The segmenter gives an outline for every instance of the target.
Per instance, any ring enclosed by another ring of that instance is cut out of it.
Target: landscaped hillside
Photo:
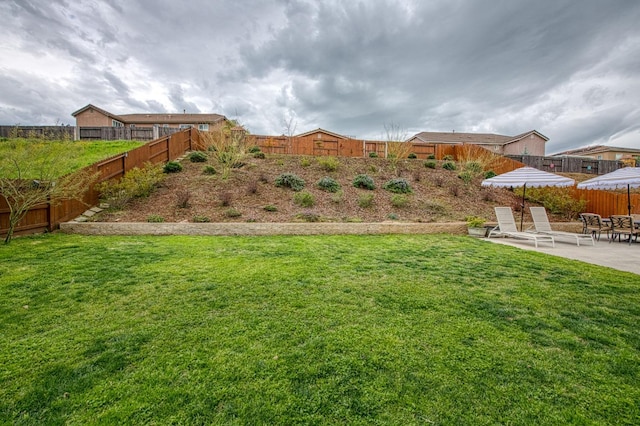
[[[280,222],[303,221],[347,221],[378,222],[392,220],[422,222],[440,222],[463,221],[467,216],[476,215],[493,221],[493,206],[519,207],[520,201],[510,190],[480,187],[482,176],[477,176],[468,184],[458,177],[460,170],[444,170],[440,161],[434,168],[425,167],[425,160],[411,159],[399,161],[396,167],[388,160],[377,158],[346,158],[267,155],[265,159],[249,158],[242,167],[233,170],[231,176],[225,180],[218,174],[208,175],[202,172],[208,163],[191,163],[188,158],[181,161],[184,171],[169,174],[152,196],[136,200],[123,210],[103,213],[95,220],[128,222],[133,221],[162,220],[166,222],[195,221],[227,222],[232,221]],[[276,181],[282,174],[293,174],[304,180],[306,186],[300,191],[277,186]],[[397,193],[384,189],[386,183],[395,178],[404,178],[413,192],[407,194]],[[371,190],[353,187],[353,182],[357,175],[366,175],[373,179],[375,189]],[[329,176],[341,186],[337,192],[329,192],[318,187],[318,181]]]

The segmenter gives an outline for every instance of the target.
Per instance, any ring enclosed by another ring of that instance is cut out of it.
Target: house
[[[561,152],[555,154],[552,156],[572,156],[592,158],[598,160],[632,160],[636,157],[640,157],[640,149],[599,145],[594,145]]]
[[[549,139],[535,130],[533,130],[514,136],[510,136],[494,134],[472,133],[446,132],[422,132],[415,135],[408,140],[408,142],[417,143],[440,144],[450,144],[454,145],[463,144],[472,144],[481,146],[499,155],[524,155],[545,156],[545,144]]]
[[[160,132],[158,128],[169,129],[180,129],[194,127],[206,131],[223,125],[228,121],[225,116],[217,114],[208,114],[176,113],[172,114],[162,113],[114,114],[90,104],[72,113],[76,120],[76,139],[93,138],[90,134],[97,134],[97,129],[110,127],[111,128],[147,129],[149,133],[154,135],[153,139],[157,138]]]
[[[295,135],[295,137],[302,138],[311,138],[314,140],[343,140],[350,139],[349,137],[332,132],[325,130],[319,127],[318,129]]]

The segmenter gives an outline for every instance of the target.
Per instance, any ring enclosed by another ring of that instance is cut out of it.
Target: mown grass
[[[34,162],[38,162],[43,152],[47,155],[51,155],[52,150],[44,150],[43,147],[53,145],[60,148],[59,151],[69,154],[65,158],[64,168],[60,168],[60,174],[63,175],[85,167],[112,156],[126,152],[145,144],[142,142],[126,140],[106,141],[46,141],[39,139],[26,139],[18,138],[4,140],[0,142],[0,159],[6,157],[11,150],[15,149],[16,145],[26,145]],[[59,152],[55,148],[52,152]],[[0,176],[1,177],[15,177],[13,176]],[[59,159],[53,158],[54,162]]]
[[[53,234],[16,240],[0,250],[0,421],[5,424],[505,424],[637,424],[640,420],[640,292],[640,276],[463,237],[448,236],[188,237],[88,237]]]

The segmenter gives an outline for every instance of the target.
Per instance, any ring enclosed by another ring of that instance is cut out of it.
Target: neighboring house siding
[[[112,118],[105,115],[95,110],[91,109],[87,109],[87,110],[80,113],[76,116],[76,127],[108,127],[112,126]]]
[[[537,156],[545,156],[545,140],[534,134],[532,134],[525,137],[524,139],[514,142],[505,145],[503,155],[521,155],[525,154]]]

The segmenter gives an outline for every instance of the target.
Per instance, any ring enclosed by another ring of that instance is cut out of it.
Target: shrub
[[[434,160],[428,160],[424,162],[424,165],[426,168],[435,169],[437,165],[437,162]]]
[[[474,175],[478,175],[482,174],[483,170],[483,167],[481,163],[477,161],[469,161],[464,164],[464,170],[469,172],[470,174]]]
[[[232,201],[233,196],[231,192],[225,191],[226,192],[221,192],[219,195],[219,199],[222,206],[230,206]]]
[[[201,151],[195,151],[190,153],[188,159],[193,163],[199,163],[206,162],[208,158],[206,154],[207,153],[205,153]]]
[[[134,168],[126,173],[124,177],[119,181],[106,181],[96,186],[97,191],[100,192],[102,198],[114,209],[122,209],[131,199],[149,196],[161,181],[164,177],[161,165],[157,164],[146,163],[144,168]]]
[[[458,178],[460,178],[465,184],[469,184],[472,182],[474,175],[470,171],[466,170],[464,170],[458,174]]]
[[[278,187],[287,187],[292,189],[295,191],[301,191],[305,185],[305,181],[301,178],[294,174],[290,173],[284,173],[277,177],[274,184]]]
[[[255,144],[248,149],[248,152],[253,154],[261,152],[261,148]]]
[[[354,178],[353,185],[355,187],[364,189],[373,190],[375,189],[375,185],[373,179],[369,176],[365,174],[359,174]]]
[[[549,211],[554,214],[562,215],[565,219],[572,219],[577,217],[579,213],[584,211],[587,203],[584,199],[577,200],[570,195],[571,188],[547,187],[540,188],[528,188],[526,192],[526,199],[542,205]],[[518,188],[513,192],[520,196],[522,195],[522,188]]]
[[[384,189],[394,193],[411,193],[412,190],[408,182],[403,178],[396,178],[392,179],[385,183]]]
[[[333,194],[331,198],[331,201],[334,203],[338,204],[342,202],[344,194],[342,190],[339,190]]]
[[[446,161],[453,161],[454,159],[453,155],[445,155],[444,157],[443,155],[443,160]]]
[[[176,199],[177,207],[182,208],[186,208],[190,207],[190,203],[189,203],[191,195],[190,191],[186,190],[180,190],[176,192]]]
[[[164,173],[175,173],[179,172],[183,169],[181,164],[175,161],[169,161],[164,165],[163,169]]]
[[[453,185],[450,187],[450,191],[453,196],[458,197],[460,193],[460,187],[457,185]]]
[[[484,173],[484,178],[487,179],[491,178],[495,176],[496,176],[496,174],[493,170],[489,170]]]
[[[412,159],[416,159],[418,158],[416,154],[414,153],[409,153],[408,157],[406,158]]]
[[[432,215],[442,215],[446,214],[448,210],[446,206],[436,201],[429,201],[425,202],[424,207],[426,213]]]
[[[216,169],[212,166],[210,165],[206,165],[203,170],[203,174],[210,175],[214,175],[217,173]]]
[[[301,167],[305,167],[305,168],[310,166],[311,165],[311,161],[309,158],[305,157],[303,157],[300,161],[300,163]]]
[[[297,218],[302,220],[306,222],[317,222],[320,220],[320,216],[314,213],[310,212],[306,212],[296,215]]]
[[[225,211],[224,214],[227,218],[234,218],[239,217],[243,214],[241,212],[233,208],[232,208]]]
[[[303,192],[299,192],[294,195],[294,202],[298,205],[302,206],[303,207],[311,207],[315,204],[315,200],[313,195],[307,191],[301,191]]]
[[[484,218],[476,216],[467,216],[465,219],[466,223],[467,221],[467,226],[473,228],[479,228],[483,226],[486,221]]]
[[[160,223],[164,222],[164,218],[162,216],[154,214],[150,215],[149,215],[146,220],[150,223]]]
[[[371,158],[378,158],[378,156],[377,152],[369,152],[368,156]]]
[[[339,162],[337,158],[329,156],[330,157],[322,157],[318,160],[318,164],[319,164],[321,169],[328,172],[333,172],[337,170],[339,165]]]
[[[341,187],[339,183],[337,181],[330,177],[323,177],[316,183],[319,188],[332,193],[336,193]]]
[[[401,208],[407,206],[409,202],[409,200],[407,196],[399,194],[397,194],[392,197],[391,202],[392,205],[397,208]]]
[[[203,216],[197,215],[193,217],[192,221],[195,223],[206,223],[210,222],[210,218],[206,216]]]
[[[399,219],[398,215],[394,213],[391,213],[387,215],[387,218],[393,220],[397,220]]]
[[[442,164],[442,168],[451,171],[456,170],[456,166],[454,162],[450,161],[446,161]]]
[[[265,159],[266,157],[265,153],[263,152],[257,152],[253,154],[253,158],[260,159]]]
[[[258,193],[258,181],[254,180],[251,181],[247,183],[247,194],[251,195],[254,194]]]
[[[368,208],[372,206],[373,204],[374,199],[374,195],[372,194],[361,194],[358,200],[358,203],[359,207],[364,208]]]
[[[429,154],[427,157],[428,160],[435,160],[436,158],[435,154]]]
[[[272,205],[267,205],[263,207],[263,211],[264,210],[268,212],[276,212],[278,210],[276,206]]]

